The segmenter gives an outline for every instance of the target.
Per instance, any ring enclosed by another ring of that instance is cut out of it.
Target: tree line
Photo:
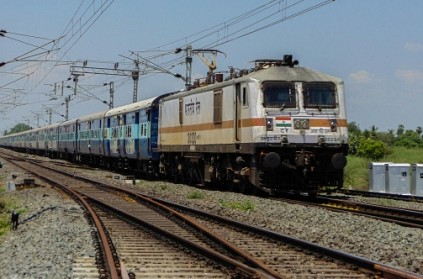
[[[9,130],[5,130],[3,133],[4,136],[12,134],[14,134],[18,133],[32,129],[32,127],[28,125],[23,123],[20,123],[16,125],[8,131]]]
[[[379,131],[376,125],[362,131],[356,123],[355,121],[348,124],[349,136],[350,136],[349,145],[349,154],[374,160],[380,159],[384,157],[390,147],[421,148],[423,148],[423,138],[422,136],[423,128],[419,126],[414,130],[410,129],[406,129],[404,125],[400,124],[396,130],[390,129],[388,131],[384,132]]]

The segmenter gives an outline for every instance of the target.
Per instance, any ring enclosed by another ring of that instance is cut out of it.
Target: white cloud
[[[423,51],[423,44],[415,43],[406,43],[404,46],[404,48],[408,51],[415,52],[419,52]]]
[[[353,73],[352,72],[349,76],[349,78],[358,83],[369,83],[371,80],[370,76],[368,72],[364,70],[360,70],[360,71]]]
[[[423,73],[422,71],[414,70],[397,70],[396,73],[397,76],[403,80],[407,82],[416,82],[423,81]]]

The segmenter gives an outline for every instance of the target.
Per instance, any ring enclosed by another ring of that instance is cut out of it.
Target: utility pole
[[[135,65],[135,69],[132,72],[132,78],[134,82],[133,97],[133,103],[137,102],[138,85],[139,79],[139,65],[138,58],[135,62],[134,60]]]
[[[74,95],[75,95],[77,94],[77,90],[78,78],[80,75],[81,74],[72,74],[74,77],[73,82],[74,80]]]
[[[175,51],[176,54],[181,52],[183,49],[186,53],[185,61],[186,67],[186,72],[185,79],[186,83],[185,86],[187,91],[191,88],[192,84],[191,75],[192,77],[192,58],[193,54],[197,55],[201,60],[208,68],[209,69],[208,76],[208,77],[212,75],[214,70],[216,69],[216,57],[218,53],[222,53],[226,56],[224,53],[218,50],[212,49],[194,49],[193,50],[192,45],[187,45],[186,49],[178,48]],[[205,58],[205,57],[206,52],[214,57],[209,61],[210,60]]]
[[[103,84],[104,86],[109,85],[109,92],[110,96],[109,107],[111,110],[114,106],[114,82],[109,82],[111,83],[105,83]]]
[[[52,123],[52,109],[50,108],[46,110],[48,111],[47,112],[49,116],[49,125],[53,124]]]
[[[70,96],[67,96],[65,99],[66,110],[65,119],[67,122],[69,119],[69,108]]]
[[[192,66],[192,46],[190,45],[188,45],[186,49],[186,85],[185,83],[186,90],[189,90],[192,84],[191,82]]]
[[[140,75],[150,73],[166,73],[178,78],[185,80],[180,74],[173,73],[168,70],[163,68],[160,66],[153,63],[153,62],[141,57],[137,56],[137,59],[133,61],[135,65],[134,69],[130,70],[122,69],[118,69],[118,63],[115,63],[114,68],[91,67],[87,67],[87,64],[85,63],[81,66],[75,66],[77,65],[70,66],[71,75],[75,76],[76,78],[81,75],[88,74],[97,74],[117,76],[123,76],[130,77],[134,80],[133,95],[133,103],[137,102],[138,98],[138,87],[139,79]],[[145,69],[140,71],[140,64],[144,65],[145,67],[151,69],[148,71]],[[76,85],[77,80],[74,79]]]
[[[88,67],[86,66],[71,66],[70,69],[72,75],[77,76],[87,74],[99,74],[103,75],[122,76],[127,76],[125,77],[131,76],[134,82],[133,97],[133,102],[137,102],[138,82],[140,73],[139,64],[136,60],[135,69],[131,70],[117,69],[116,64],[114,68]],[[113,101],[113,93],[111,96],[111,101]],[[114,94],[114,86],[112,89]]]

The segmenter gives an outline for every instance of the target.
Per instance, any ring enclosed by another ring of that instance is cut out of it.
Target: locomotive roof
[[[216,89],[231,85],[235,83],[250,80],[258,80],[263,81],[267,80],[272,81],[287,81],[292,82],[296,81],[313,82],[317,82],[330,81],[336,83],[341,83],[342,79],[328,74],[304,67],[275,66],[270,66],[255,70],[250,72],[242,76],[235,78],[226,80],[222,82],[210,84],[206,86],[198,87],[188,91],[182,91],[164,98],[162,100],[170,99],[203,91]]]
[[[271,67],[262,69],[251,73],[245,76],[245,78],[255,78],[261,80],[270,80],[293,81],[299,81],[310,82],[317,81],[315,82],[323,81],[342,82],[341,79],[334,76],[305,67],[298,67],[276,66]]]

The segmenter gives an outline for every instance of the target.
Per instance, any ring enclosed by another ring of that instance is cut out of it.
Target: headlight
[[[273,118],[266,118],[266,127],[267,131],[273,131]]]
[[[329,121],[331,132],[336,132],[337,130],[337,120],[335,119],[330,119]]]

